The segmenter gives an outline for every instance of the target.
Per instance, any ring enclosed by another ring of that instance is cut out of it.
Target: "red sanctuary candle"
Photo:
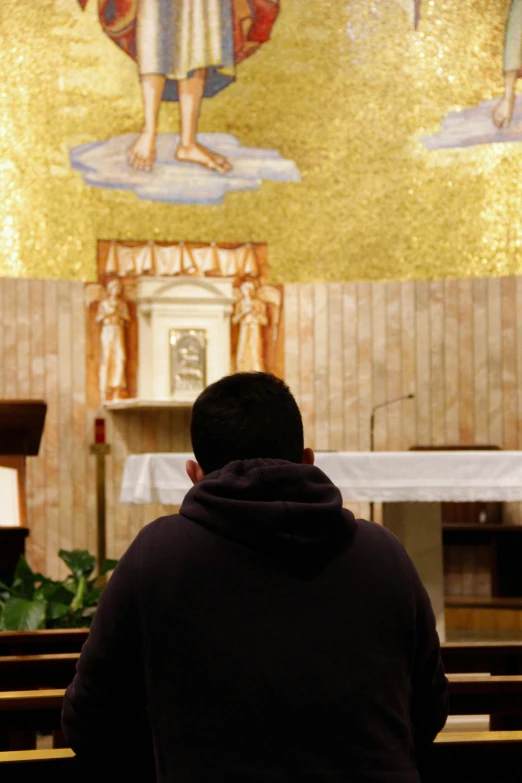
[[[95,442],[97,444],[105,444],[105,418],[95,418],[95,424],[94,428]]]

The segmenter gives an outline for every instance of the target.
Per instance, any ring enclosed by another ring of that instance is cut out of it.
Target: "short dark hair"
[[[233,461],[260,458],[281,459],[300,464],[303,455],[304,445],[302,418],[297,404],[287,385],[280,379],[271,374],[260,372],[247,372],[227,376],[208,386],[195,401],[192,412],[191,431],[192,448],[197,461],[206,474],[213,472]]]

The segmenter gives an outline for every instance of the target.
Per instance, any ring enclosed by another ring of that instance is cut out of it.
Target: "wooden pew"
[[[74,677],[76,664],[79,658],[79,653],[59,653],[51,654],[16,656],[0,656],[0,691],[29,690],[35,690],[41,688],[64,688],[68,686]]]
[[[438,736],[432,749],[421,766],[423,783],[519,783],[521,778],[522,760],[522,732],[474,732],[443,734]]]
[[[49,689],[46,690],[0,692],[0,732],[28,730],[52,730],[60,727],[61,711],[65,689]]]
[[[441,648],[442,659],[447,673],[469,673],[486,672],[496,675],[511,675],[522,674],[522,641],[512,641],[508,642],[470,642],[442,643]]]
[[[59,747],[63,745],[63,739],[61,733],[61,717],[64,689],[51,689],[47,690],[0,692],[0,743],[2,748],[13,750],[27,750],[36,748],[37,731],[53,733],[54,744]]]
[[[7,691],[0,701],[0,749],[25,749],[36,748],[37,738],[37,730],[44,731],[48,726],[48,716],[43,713],[41,709],[35,710],[28,701],[22,702],[10,698],[13,691],[42,693],[44,688],[47,693],[51,689],[65,689],[74,677],[75,667],[79,657],[79,653],[59,653],[54,655],[0,656],[0,692]],[[63,739],[59,726],[59,709],[51,720],[54,747],[63,747]],[[17,713],[11,718],[4,717],[11,710]]]
[[[496,714],[522,716],[522,675],[507,676],[449,675],[450,711],[452,715]],[[13,731],[52,730],[60,728],[60,718],[64,689],[0,692],[0,732]]]
[[[491,714],[522,715],[522,675],[505,676],[455,675],[449,674],[450,712],[455,715]],[[0,692],[0,731],[17,730],[50,730],[59,728],[64,689],[38,690]]]
[[[522,767],[522,732],[459,733],[440,735],[421,765],[423,783],[520,783],[520,771]],[[43,781],[57,783],[68,783],[79,780],[80,768],[72,750],[30,751],[0,753],[0,778],[3,783],[39,783]]]
[[[442,658],[447,673],[461,673],[488,672],[494,675],[522,675],[522,641],[492,642],[471,642],[445,643],[441,645]],[[522,730],[522,715],[504,715],[497,713],[490,716],[490,730]]]
[[[66,653],[79,653],[88,635],[88,629],[49,629],[37,631],[28,631],[22,632],[6,631],[0,632],[0,656],[28,655]]]
[[[443,660],[447,672],[458,673],[489,672],[493,674],[522,674],[522,641],[511,641],[509,642],[466,642],[444,643],[441,646]],[[88,629],[50,629],[38,631],[20,632],[5,631],[0,633],[0,656],[27,655],[79,652],[88,635]]]
[[[79,783],[77,760],[73,751],[69,749],[53,749],[51,750],[32,750],[0,752],[0,780],[4,783],[39,783],[43,781],[57,783]]]
[[[455,675],[449,674],[450,711],[451,715],[522,715],[522,676],[518,675],[497,676],[465,675]]]

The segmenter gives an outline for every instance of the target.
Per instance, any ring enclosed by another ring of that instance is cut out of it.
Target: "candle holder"
[[[90,447],[90,453],[96,457],[96,501],[97,523],[97,557],[98,569],[100,569],[106,558],[106,456],[110,454],[111,450],[110,445],[106,443],[105,424],[105,419],[96,417],[94,425],[94,442]]]

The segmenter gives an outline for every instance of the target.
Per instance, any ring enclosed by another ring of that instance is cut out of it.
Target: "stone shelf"
[[[169,398],[160,399],[129,398],[118,400],[108,401],[104,403],[104,407],[109,411],[114,412],[121,412],[137,410],[150,410],[173,409],[192,409],[193,402],[174,400]]]

